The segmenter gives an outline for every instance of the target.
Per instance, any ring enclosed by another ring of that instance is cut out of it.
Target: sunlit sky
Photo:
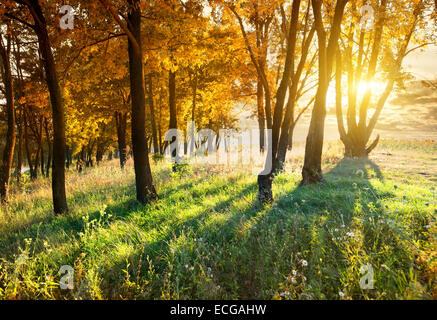
[[[397,92],[393,91],[388,100],[379,119],[374,135],[379,133],[382,138],[423,139],[437,139],[437,90],[432,90],[421,85],[420,80],[428,80],[437,79],[437,46],[429,46],[425,50],[411,53],[404,61],[403,66],[405,70],[411,73],[418,81],[410,83],[405,92]],[[339,137],[337,126],[337,121],[335,115],[335,85],[333,81],[328,98],[328,113],[326,121],[326,130],[325,134],[326,140],[337,140]],[[307,134],[310,117],[309,111],[308,113],[297,126],[295,130],[294,139],[300,142],[305,141]],[[256,121],[251,121],[250,126],[256,126]],[[377,88],[380,83],[373,83],[373,87]],[[366,84],[362,84],[363,90]]]

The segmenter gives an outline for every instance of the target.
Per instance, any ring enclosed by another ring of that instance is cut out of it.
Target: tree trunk
[[[404,43],[400,46],[399,53],[394,56],[398,57],[387,78],[390,79],[383,93],[379,98],[375,108],[376,110],[367,126],[368,114],[368,109],[370,105],[373,92],[371,86],[368,87],[361,101],[359,110],[358,123],[356,114],[357,100],[357,87],[360,82],[364,67],[365,60],[362,59],[364,52],[364,30],[360,35],[358,54],[358,66],[354,67],[353,45],[354,45],[354,31],[355,26],[351,24],[351,30],[349,36],[349,45],[345,51],[345,58],[342,64],[342,55],[337,55],[337,74],[336,78],[337,88],[337,110],[336,115],[341,140],[345,147],[345,157],[368,157],[369,153],[376,147],[379,141],[379,136],[368,146],[367,146],[377,119],[394,85],[394,77],[400,68],[411,38],[414,32],[417,20],[420,15],[421,1],[417,1],[414,15],[416,19],[408,33],[405,36]],[[373,32],[372,46],[366,56],[370,55],[368,62],[367,75],[364,79],[369,82],[374,78],[381,50],[381,43],[383,40],[383,30],[385,26],[385,20],[387,8],[389,4],[387,0],[382,0],[377,10],[376,15],[378,19],[375,24],[375,29]],[[347,132],[344,123],[341,96],[342,76],[342,65],[346,67],[348,78],[348,98],[347,121]],[[419,12],[415,12],[417,8]]]
[[[22,121],[23,121],[22,125],[24,126],[24,142],[27,160],[30,172],[32,171],[32,166],[30,154],[29,145],[29,141],[27,123],[27,117],[26,112],[23,112]]]
[[[141,10],[138,0],[129,0],[130,8],[127,19],[129,29],[134,39],[128,36],[128,42],[129,64],[132,106],[132,142],[136,184],[137,200],[143,204],[157,197],[152,177],[149,161],[145,130],[145,92],[142,53],[141,34]]]
[[[260,135],[259,139],[260,147],[260,151],[264,153],[265,147],[265,129],[266,123],[264,109],[264,103],[263,105],[264,99],[264,92],[262,83],[260,79],[258,79],[257,86],[257,96],[258,118],[258,122]]]
[[[150,111],[150,117],[152,130],[153,150],[154,154],[158,154],[160,153],[160,149],[158,143],[157,131],[155,117],[154,97],[153,96],[153,81],[152,74],[149,74],[148,79],[148,86],[149,90],[148,91],[148,96]]]
[[[24,135],[25,148],[30,175],[31,179],[34,179],[35,175],[35,167],[33,166],[32,155],[32,151],[30,150],[29,139],[30,139],[28,131],[28,124],[27,120],[28,116],[26,111],[24,111],[23,115]]]
[[[117,132],[117,137],[118,147],[120,155],[120,165],[121,169],[123,169],[125,165],[127,158],[126,134],[127,118],[127,113],[123,113],[117,112],[115,113]]]
[[[326,95],[328,87],[324,84],[319,84],[319,88],[317,92],[309,130],[306,142],[305,159],[304,165],[302,173],[303,179],[302,184],[307,184],[319,182],[323,180],[321,165],[321,163],[324,135],[324,126],[326,114]]]
[[[40,167],[41,172],[41,176],[44,177],[45,174],[44,169],[45,164],[43,142],[44,134],[43,136],[44,122],[44,118],[42,115],[40,118],[40,129],[39,133],[40,133],[39,147],[41,151],[40,153],[41,157],[40,162],[41,169]]]
[[[23,152],[22,148],[23,144],[23,114],[24,106],[19,103],[18,106],[19,106],[18,110],[15,110],[15,115],[16,119],[19,118],[17,125],[18,131],[18,144],[17,153],[16,170],[16,174],[17,184],[20,185],[21,181],[22,174]],[[17,73],[17,78],[18,82],[17,84],[18,100],[23,97],[23,77],[21,65],[21,51],[19,42],[16,36],[15,39],[16,48],[15,53],[15,58]],[[16,116],[19,114],[19,117]]]
[[[266,117],[264,107],[264,87],[262,79],[259,72],[257,72],[257,110],[259,131],[260,137],[259,135],[260,152],[264,153],[265,149],[265,139]],[[260,21],[258,11],[258,3],[255,12],[256,41],[256,44],[258,52],[261,52],[258,59],[258,64],[260,69],[264,68],[266,60],[266,50],[263,50],[266,44],[266,40],[262,33],[263,25]]]
[[[295,120],[295,110],[299,84],[305,65],[311,43],[315,33],[315,29],[312,27],[302,47],[302,51],[299,63],[296,72],[292,76],[292,80],[289,89],[289,94],[288,101],[286,106],[284,118],[282,122],[277,154],[276,165],[276,170],[278,171],[283,170],[286,156],[288,150],[291,150],[292,146],[292,137],[296,123],[299,119],[299,115]]]
[[[169,130],[178,128],[177,123],[176,97],[176,73],[171,71],[169,71],[169,107],[170,117],[169,126]],[[177,150],[175,149],[172,153],[172,156],[174,159],[177,155]],[[176,141],[177,137],[173,137],[171,143],[173,143]]]
[[[315,25],[318,37],[319,51],[319,83],[314,104],[310,126],[306,142],[305,157],[304,166],[302,172],[302,185],[320,182],[324,180],[321,167],[324,136],[326,112],[326,97],[329,85],[329,80],[331,76],[333,64],[338,45],[338,40],[341,29],[341,22],[344,14],[344,10],[348,0],[337,0],[328,44],[326,44],[326,32],[323,24],[323,20],[321,11],[322,1],[318,0],[312,0],[312,4],[315,20]]]
[[[164,152],[164,147],[162,139],[162,129],[161,125],[162,121],[162,99],[160,99],[159,108],[158,125],[158,140],[160,153],[163,154]]]
[[[97,165],[100,165],[101,161],[102,163],[105,147],[103,142],[101,142],[97,144],[96,157],[96,161]]]
[[[288,151],[292,151],[294,143],[293,137],[294,135],[295,123],[294,123],[290,126],[288,136],[288,145],[287,147]]]
[[[93,159],[92,157],[95,144],[96,144],[96,140],[94,139],[90,139],[87,146],[84,148],[85,152],[85,165],[87,168],[92,167],[94,166]]]
[[[294,0],[292,4],[292,16],[290,21],[289,32],[287,38],[287,45],[286,56],[283,75],[278,89],[276,93],[276,101],[273,115],[271,156],[267,158],[271,160],[271,172],[266,175],[258,175],[258,184],[259,188],[258,199],[263,203],[269,203],[273,201],[272,190],[272,186],[273,176],[278,166],[277,153],[279,142],[280,131],[283,118],[283,111],[286,95],[294,70],[294,60],[297,37],[298,16],[301,0]]]
[[[197,97],[198,79],[198,73],[197,69],[195,69],[194,74],[193,85],[192,90],[193,88],[192,99],[192,110],[191,121],[194,122],[195,122],[196,105],[197,101]]]
[[[50,133],[48,125],[48,120],[46,117],[44,125],[46,138],[47,144],[47,148],[48,154],[46,168],[45,176],[48,177],[50,176],[50,170],[52,163],[52,146],[50,137]],[[67,157],[67,164],[68,162],[68,155]]]
[[[40,138],[39,131],[37,127],[38,124],[35,120],[35,123],[34,123],[36,127],[32,127],[32,131],[33,131],[35,138],[36,136],[37,149],[35,158],[34,165],[33,175],[31,175],[32,180],[36,180],[38,177],[38,168],[40,163],[39,158],[40,160],[41,148],[41,143]]]
[[[73,162],[72,148],[70,146],[66,146],[66,167],[68,170],[71,166]],[[53,144],[51,144],[52,146],[52,150],[53,148]],[[53,163],[52,164],[53,166]]]
[[[15,121],[14,98],[14,94],[12,72],[10,61],[11,43],[11,35],[7,35],[7,41],[6,48],[3,44],[3,36],[0,36],[0,54],[2,62],[2,75],[4,86],[6,101],[6,109],[8,125],[5,148],[3,154],[3,161],[0,176],[0,198],[2,202],[8,201],[9,191],[9,183],[13,159],[16,135],[15,134]]]
[[[264,204],[268,204],[272,202],[273,202],[272,184],[273,182],[273,175],[271,172],[270,174],[264,175],[258,175],[258,179],[257,180],[259,189],[258,198],[259,201]]]
[[[20,116],[19,127],[18,125],[19,135],[18,146],[17,155],[16,172],[17,184],[21,183],[22,172],[23,154],[22,146],[23,146],[23,118],[23,106],[21,106]]]
[[[35,30],[38,37],[39,48],[42,58],[46,75],[46,80],[50,95],[50,99],[52,108],[53,130],[53,161],[52,184],[52,188],[54,211],[57,215],[69,210],[66,202],[65,178],[65,127],[64,108],[54,58],[52,52],[47,30],[47,25],[38,0],[31,0],[24,3],[29,7],[35,23]]]
[[[85,164],[87,168],[92,167],[93,167],[93,161],[92,156],[94,148],[94,143],[95,142],[91,143],[86,147],[86,151],[85,155],[86,159]]]

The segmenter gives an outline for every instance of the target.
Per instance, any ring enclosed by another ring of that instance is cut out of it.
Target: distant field
[[[275,179],[274,190],[275,204],[262,207],[256,200],[257,190],[256,178],[249,169],[200,166],[188,167],[184,172],[172,174],[170,165],[164,162],[151,164],[160,198],[146,207],[134,202],[135,189],[132,162],[123,173],[115,160],[80,173],[69,171],[67,177],[67,191],[70,213],[64,216],[53,216],[52,211],[50,180],[44,179],[12,187],[11,202],[0,209],[0,298],[5,299],[361,299],[437,299],[437,143],[432,141],[406,141],[384,140],[369,159],[342,159],[342,149],[340,143],[327,143],[325,147],[324,166],[327,181],[319,185],[299,188],[302,153],[299,143],[287,163],[285,172]],[[74,268],[74,290],[61,290],[59,269],[64,264]],[[375,281],[373,290],[361,289],[360,284],[360,267],[369,264],[373,267]]]

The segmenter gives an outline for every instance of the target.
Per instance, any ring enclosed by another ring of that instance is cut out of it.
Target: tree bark
[[[21,106],[20,117],[18,129],[18,137],[19,135],[18,144],[17,155],[16,172],[17,184],[21,183],[22,172],[23,154],[22,146],[23,148],[23,138],[24,134],[23,129],[23,106]]]
[[[159,108],[158,114],[159,112],[158,119],[158,129],[157,127],[158,133],[158,139],[159,147],[161,154],[161,156],[164,152],[164,147],[165,147],[162,140],[162,129],[161,125],[162,121],[162,99],[160,99]]]
[[[45,164],[44,160],[44,153],[43,142],[44,136],[43,132],[44,124],[44,118],[42,115],[40,118],[40,123],[39,138],[40,138],[39,142],[40,156],[41,156],[40,161],[40,165],[41,175],[43,178],[45,174],[44,169]]]
[[[50,176],[50,169],[52,165],[52,145],[50,137],[50,133],[48,124],[48,120],[46,117],[45,120],[44,126],[47,144],[47,148],[48,154],[46,168],[45,176],[48,177]],[[68,162],[68,156],[67,158],[67,164]]]
[[[316,183],[324,180],[321,167],[325,125],[326,111],[326,98],[332,71],[333,62],[338,45],[338,41],[341,29],[341,22],[344,14],[344,10],[348,0],[337,0],[331,31],[328,43],[326,45],[326,32],[323,23],[321,8],[322,4],[322,0],[312,0],[312,5],[314,14],[316,31],[318,36],[319,52],[319,82],[306,143],[304,166],[302,172],[302,180],[301,185]]]
[[[263,101],[264,97],[264,92],[262,83],[260,79],[258,79],[257,86],[257,95],[258,123],[260,135],[259,139],[260,149],[261,152],[264,152],[265,148],[265,131],[266,123],[264,111],[264,105]]]
[[[32,111],[30,110],[24,110],[23,124],[24,126],[24,135],[25,147],[28,165],[29,167],[30,176],[31,180],[35,180],[37,178],[38,174],[38,168],[39,150],[39,146],[35,153],[35,161],[33,161],[32,156],[33,156],[33,152],[31,149],[30,140],[30,136],[28,131],[30,126],[29,115],[28,113]],[[35,137],[37,137],[37,133],[35,131],[34,133]],[[32,128],[33,132],[34,128]]]
[[[260,135],[259,138],[260,152],[265,152],[265,139],[266,119],[264,107],[264,86],[260,75],[257,71],[257,111],[259,131]],[[261,69],[265,64],[265,59],[264,50],[262,50],[264,37],[262,35],[262,26],[259,20],[258,10],[255,14],[256,38],[256,44],[258,52],[261,52],[258,62]]]
[[[18,134],[18,144],[17,151],[16,170],[16,174],[17,184],[20,185],[21,181],[22,174],[23,152],[22,145],[23,147],[23,114],[24,106],[18,103],[18,109],[15,110],[15,115],[17,124]],[[17,80],[18,80],[17,84],[18,100],[23,96],[23,77],[21,63],[21,50],[19,42],[16,36],[15,41],[16,48],[15,53],[15,59],[17,71]],[[17,118],[19,119],[17,123]]]
[[[273,115],[272,134],[272,153],[270,158],[272,162],[271,166],[272,168],[270,173],[258,176],[258,184],[259,188],[258,199],[263,203],[269,203],[273,201],[272,190],[272,186],[273,176],[278,166],[277,154],[280,130],[283,118],[283,111],[286,94],[294,71],[294,60],[297,37],[297,31],[299,11],[301,2],[300,0],[294,0],[292,4],[290,25],[288,30],[286,56],[284,70],[279,87],[276,93],[276,101]]]
[[[98,142],[96,152],[96,162],[98,166],[99,166],[102,161],[103,161],[103,157],[105,149],[104,143],[102,142]]]
[[[120,165],[121,169],[123,169],[125,165],[127,158],[126,132],[127,120],[127,113],[124,113],[116,112],[115,115],[117,131],[117,137],[118,147],[120,155]]]
[[[176,99],[176,73],[171,71],[169,71],[169,107],[170,117],[169,126],[169,130],[178,128],[177,121]],[[177,150],[175,149],[172,153],[172,157],[175,158],[177,154]],[[176,141],[177,137],[173,137],[171,143],[173,143]]]
[[[131,91],[132,105],[132,141],[136,183],[137,200],[143,204],[157,197],[156,191],[153,182],[149,161],[145,130],[145,91],[144,80],[141,32],[141,14],[140,1],[136,0],[129,0],[130,9],[127,17],[128,27],[131,35],[128,39],[129,64]]]
[[[32,157],[29,144],[28,124],[27,121],[27,112],[24,110],[22,119],[24,128],[24,139],[25,149],[31,178],[33,175],[33,170]]]
[[[70,146],[66,146],[66,168],[69,169],[72,164],[73,161],[72,150]],[[52,145],[52,150],[53,148],[53,143]],[[53,167],[53,162],[52,165]]]
[[[85,164],[88,169],[88,167],[92,167],[94,166],[93,159],[92,157],[94,148],[96,141],[95,139],[90,139],[89,143],[88,144],[85,149],[86,151],[85,155],[86,159]]]
[[[60,88],[54,59],[47,30],[47,24],[38,0],[30,0],[25,2],[29,9],[33,17],[35,24],[34,28],[38,37],[39,48],[42,58],[46,75],[46,80],[49,90],[52,109],[53,129],[53,160],[52,183],[52,188],[54,211],[57,215],[69,210],[66,202],[65,178],[65,122],[63,101]]]
[[[155,109],[154,105],[153,88],[153,81],[152,74],[149,74],[148,79],[148,96],[150,111],[150,117],[152,130],[152,134],[153,148],[154,154],[159,154],[160,152],[158,141],[157,131],[155,117]]]
[[[9,183],[13,159],[16,135],[15,132],[15,121],[14,98],[14,93],[12,73],[10,60],[11,54],[11,35],[7,35],[7,42],[5,47],[3,44],[3,36],[0,34],[0,54],[2,62],[2,76],[4,85],[6,101],[6,109],[8,125],[5,148],[3,154],[3,161],[0,176],[0,200],[5,203],[8,199],[9,193]]]
[[[311,42],[315,34],[315,30],[313,27],[309,33],[302,46],[302,50],[300,60],[295,73],[293,74],[291,84],[289,90],[289,95],[281,128],[276,157],[276,170],[279,171],[283,169],[286,156],[287,150],[291,150],[292,144],[292,139],[294,128],[298,119],[295,119],[295,109],[298,92],[299,84],[307,59]]]

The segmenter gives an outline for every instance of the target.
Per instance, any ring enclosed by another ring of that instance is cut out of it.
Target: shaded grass
[[[340,299],[340,291],[344,299],[377,299],[436,298],[436,227],[435,183],[430,179],[410,174],[399,177],[398,168],[381,170],[376,162],[369,160],[338,160],[338,147],[333,146],[325,159],[326,182],[319,185],[299,188],[299,167],[292,161],[288,163],[288,169],[276,178],[274,185],[275,203],[271,206],[261,206],[256,200],[256,177],[244,169],[201,166],[196,166],[181,174],[171,174],[169,165],[160,162],[153,169],[160,200],[143,206],[134,202],[133,170],[130,163],[125,173],[118,170],[115,161],[87,171],[81,176],[70,171],[68,187],[70,212],[67,216],[56,217],[51,214],[50,191],[48,181],[37,181],[30,187],[17,188],[10,204],[0,211],[0,297],[8,299],[206,299]],[[75,289],[64,291],[59,289],[60,265],[72,265],[75,271]],[[360,289],[360,267],[368,263],[372,264],[375,275],[375,290]],[[422,152],[423,157],[432,157],[427,149]]]

